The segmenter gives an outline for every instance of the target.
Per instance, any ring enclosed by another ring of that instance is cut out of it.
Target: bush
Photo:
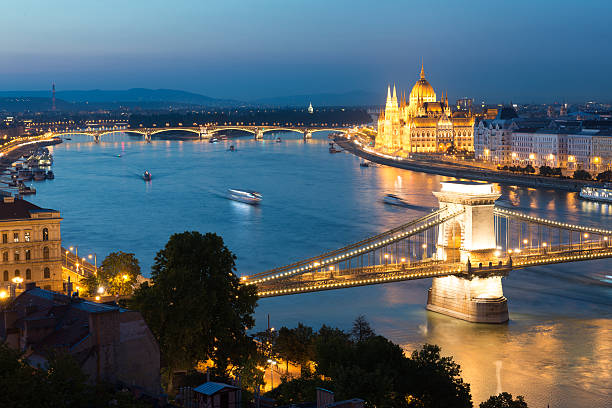
[[[573,178],[577,180],[591,180],[592,178],[591,174],[588,172],[584,170],[580,169],[581,170],[576,170],[573,175]]]
[[[606,170],[606,171],[599,173],[596,177],[597,181],[604,182],[612,182],[612,171],[610,170]]]

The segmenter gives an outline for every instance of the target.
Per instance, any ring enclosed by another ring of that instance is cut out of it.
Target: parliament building
[[[411,153],[444,153],[452,146],[457,150],[474,151],[473,138],[474,117],[470,111],[452,112],[448,100],[448,95],[442,97],[438,100],[435,91],[427,80],[422,65],[420,76],[410,93],[407,101],[404,93],[398,101],[395,85],[392,92],[389,86],[385,109],[380,114],[378,121],[378,131],[375,142],[376,149],[386,153],[401,156],[406,156]]]

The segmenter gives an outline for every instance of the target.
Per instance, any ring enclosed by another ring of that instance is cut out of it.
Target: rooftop
[[[25,219],[30,219],[32,213],[47,212],[58,212],[55,210],[42,208],[34,204],[19,198],[6,197],[4,200],[0,201],[0,220]]]

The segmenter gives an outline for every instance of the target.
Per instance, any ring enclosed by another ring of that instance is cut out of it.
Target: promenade
[[[372,162],[398,168],[415,171],[463,179],[487,181],[507,185],[578,192],[585,186],[599,183],[595,181],[586,181],[571,179],[563,179],[533,175],[525,175],[485,168],[481,168],[447,162],[437,162],[400,158],[394,158],[390,156],[378,154],[371,149],[367,149],[343,137],[338,136],[333,141],[350,153]]]

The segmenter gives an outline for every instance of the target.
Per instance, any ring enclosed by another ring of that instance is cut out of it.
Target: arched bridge
[[[227,125],[189,126],[145,127],[132,128],[125,125],[114,125],[105,127],[91,127],[51,132],[52,136],[86,135],[92,137],[96,141],[100,141],[103,136],[118,133],[127,133],[141,135],[145,140],[150,141],[152,136],[160,133],[173,131],[176,132],[181,131],[196,134],[201,139],[209,139],[222,132],[226,131],[235,130],[250,133],[254,135],[255,139],[263,139],[265,133],[283,131],[296,132],[302,134],[305,139],[310,139],[315,132],[337,132],[346,133],[353,128],[345,127],[307,126],[261,126]]]
[[[519,212],[495,206],[495,200],[500,196],[489,183],[444,182],[441,192],[435,192],[441,208],[422,217],[375,236],[323,254],[271,270],[242,277],[243,283],[257,285],[259,297],[270,297],[426,278],[434,278],[428,297],[428,309],[474,322],[503,322],[508,320],[507,300],[503,295],[501,278],[508,275],[512,270],[533,266],[607,258],[612,258],[612,230],[571,224],[530,216]]]

